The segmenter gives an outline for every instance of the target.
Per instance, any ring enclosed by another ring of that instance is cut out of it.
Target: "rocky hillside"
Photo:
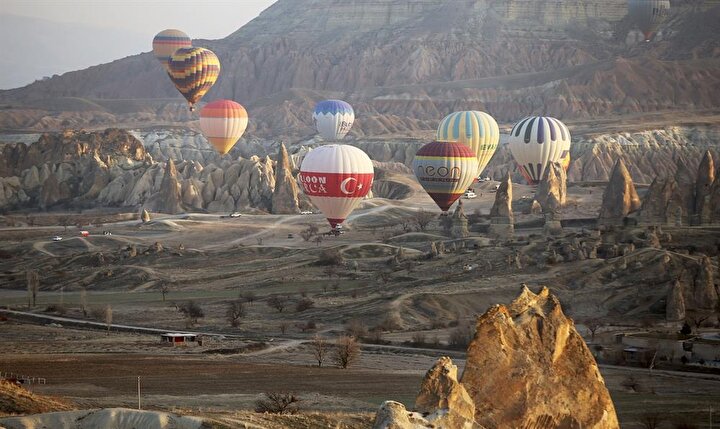
[[[250,135],[301,138],[313,134],[309,112],[316,100],[333,96],[346,98],[355,105],[358,115],[354,136],[412,135],[432,129],[448,111],[469,108],[486,110],[506,124],[530,113],[550,113],[564,119],[583,119],[652,112],[695,112],[719,107],[714,89],[720,84],[720,34],[715,30],[720,10],[719,1],[675,2],[670,18],[652,44],[638,43],[639,33],[625,16],[626,0],[611,0],[601,5],[587,0],[550,1],[506,0],[361,0],[348,3],[340,0],[280,0],[259,17],[223,40],[196,42],[215,50],[223,65],[223,75],[205,99],[233,98],[247,105],[251,114]],[[192,119],[182,105],[182,100],[149,52],[0,93],[0,129],[48,130],[66,127],[166,123],[184,123]]]

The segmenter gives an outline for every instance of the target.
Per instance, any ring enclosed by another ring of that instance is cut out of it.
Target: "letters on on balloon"
[[[361,198],[367,195],[372,186],[374,174],[344,174],[313,172],[302,172],[299,177],[305,193],[310,196],[337,197]]]

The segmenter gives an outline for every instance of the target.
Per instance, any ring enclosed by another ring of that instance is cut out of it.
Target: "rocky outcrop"
[[[458,370],[449,357],[442,357],[436,363],[426,374],[415,402],[415,410],[420,413],[431,423],[436,427],[443,427],[461,429],[472,429],[478,427],[474,424],[475,418],[475,406],[466,390],[458,381]]]
[[[464,238],[469,236],[468,225],[468,219],[464,212],[462,200],[460,200],[457,205],[456,209],[450,219],[451,224],[450,229],[450,233],[451,237],[456,238]]]
[[[566,204],[567,192],[567,177],[564,168],[558,163],[552,163],[546,170],[541,181],[538,186],[535,196],[535,200],[539,203],[545,213],[552,212],[559,207],[548,207],[548,200],[551,195],[554,196],[556,206],[562,207]]]
[[[622,225],[625,219],[630,213],[635,211],[640,208],[641,204],[640,200],[631,177],[622,159],[619,159],[616,163],[608,185],[605,190],[599,216],[599,223],[606,225]]]
[[[176,214],[183,211],[181,192],[182,188],[178,180],[178,173],[175,164],[173,160],[168,160],[166,166],[164,174],[159,191],[149,200],[148,205],[152,211],[161,213]]]
[[[496,193],[494,205],[491,209],[490,214],[491,224],[489,228],[490,235],[499,238],[511,238],[514,233],[514,217],[512,209],[512,181],[508,173],[500,183]]]
[[[669,288],[666,300],[666,320],[672,322],[685,321],[686,312],[683,287],[682,283],[677,279]]]
[[[713,157],[711,152],[707,151],[703,157],[698,170],[697,179],[695,185],[695,215],[693,223],[697,224],[712,223],[711,211],[712,213],[711,200],[711,194],[713,185],[715,182],[715,166]]]
[[[37,142],[30,145],[20,143],[3,146],[0,158],[0,176],[19,176],[24,170],[50,163],[74,162],[81,158],[94,157],[101,159],[115,159],[118,163],[129,164],[137,162],[146,162],[150,160],[141,141],[125,130],[111,129],[100,132],[74,131],[70,130],[59,133],[43,134]]]
[[[147,209],[142,209],[140,217],[142,223],[146,223],[150,222],[151,218],[149,213]]]
[[[281,143],[275,170],[275,185],[272,200],[272,213],[277,214],[294,214],[299,213],[298,192],[298,187],[296,179],[293,176],[288,153],[284,143]]]
[[[466,365],[461,381],[474,401],[476,408],[476,421],[487,428],[571,428],[618,429],[619,425],[613,403],[592,355],[570,319],[565,316],[558,300],[546,287],[537,295],[525,288],[521,294],[509,307],[497,305],[478,318],[475,336],[468,349]]]
[[[373,429],[431,429],[435,427],[417,413],[412,413],[408,412],[403,404],[393,401],[386,401],[381,406],[376,415],[373,425]]]
[[[693,293],[695,308],[706,310],[714,310],[718,304],[718,291],[715,285],[715,274],[713,265],[709,257],[703,257],[699,262],[697,274],[694,280]]]

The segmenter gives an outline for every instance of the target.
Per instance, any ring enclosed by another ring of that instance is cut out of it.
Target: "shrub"
[[[301,400],[297,396],[291,393],[284,393],[270,392],[264,394],[265,397],[256,401],[255,411],[259,413],[286,414],[296,414],[299,410],[298,403]]]
[[[347,368],[359,359],[361,351],[360,346],[356,339],[350,336],[343,336],[338,339],[336,343],[336,349],[335,360],[338,366],[343,369]]]
[[[271,296],[267,301],[267,305],[272,308],[276,310],[280,313],[282,313],[284,309],[287,305],[287,298],[283,296]]]
[[[298,312],[302,312],[312,308],[314,308],[315,303],[312,299],[308,298],[303,298],[296,303],[296,311]]]

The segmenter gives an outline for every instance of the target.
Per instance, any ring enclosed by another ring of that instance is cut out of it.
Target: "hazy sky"
[[[87,67],[142,52],[150,52],[153,35],[166,28],[176,28],[184,31],[194,39],[216,39],[225,37],[255,17],[277,0],[60,0],[0,0],[0,37],[8,43],[13,43],[20,56],[15,56],[11,64],[0,63],[0,67],[7,71],[9,65],[14,72],[0,74],[0,90],[27,84],[46,75],[58,74]],[[104,51],[97,46],[105,46]]]

